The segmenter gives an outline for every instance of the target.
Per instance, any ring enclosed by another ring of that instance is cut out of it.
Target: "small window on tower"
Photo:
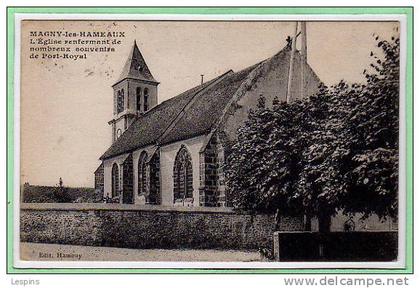
[[[148,88],[145,88],[144,91],[144,112],[146,112],[147,111],[149,106],[148,105],[149,92]]]
[[[118,129],[117,132],[117,139],[121,136],[122,132],[121,129]]]
[[[117,92],[117,113],[121,113],[124,109],[124,90],[122,89]]]
[[[136,109],[137,111],[141,111],[141,97],[142,91],[141,87],[137,87],[136,90]]]

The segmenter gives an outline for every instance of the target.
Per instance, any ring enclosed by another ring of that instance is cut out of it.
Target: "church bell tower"
[[[151,73],[137,45],[135,40],[134,44],[120,76],[117,82],[112,86],[114,94],[113,116],[112,120],[108,122],[112,128],[112,142],[115,142],[134,121],[138,117],[157,105],[157,87],[159,83],[155,79]]]

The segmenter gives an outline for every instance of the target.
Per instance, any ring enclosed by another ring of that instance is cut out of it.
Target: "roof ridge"
[[[262,67],[264,63],[265,63],[270,59],[274,57],[285,50],[284,48],[273,56],[267,58],[253,65],[247,67],[235,73],[239,73],[251,68],[253,68],[249,72],[247,76],[242,82],[229,101],[226,105],[219,119],[215,122],[205,140],[202,147],[201,146],[200,152],[204,151],[211,139],[217,129],[218,128],[228,112],[230,107],[239,99],[239,96],[241,96],[245,93],[240,94],[237,92],[246,90],[246,86],[251,84],[247,84],[253,81],[257,75],[256,70]],[[251,78],[250,77],[251,74],[253,74]]]
[[[229,102],[226,106],[222,114],[222,115],[217,123],[218,125],[222,121],[227,111],[234,101],[239,96],[238,93],[239,90],[243,90],[244,83],[248,80],[250,80],[247,82],[252,82],[255,78],[257,75],[256,70],[260,70],[264,63],[265,63],[284,52],[290,51],[290,49],[286,46],[278,52],[272,56],[265,59],[255,64],[241,70],[236,73],[238,73],[250,68],[255,67],[250,71],[249,71],[248,75],[246,78],[238,88]],[[251,79],[249,77],[253,72],[254,74]]]
[[[201,149],[200,150],[201,153],[204,150],[210,141],[210,140],[222,122],[228,112],[230,107],[242,96],[244,95],[244,91],[247,85],[252,85],[252,81],[256,78],[258,74],[256,71],[261,69],[265,63],[269,61],[275,57],[280,55],[282,53],[286,53],[292,50],[286,45],[280,51],[269,57],[253,65],[247,67],[237,72],[238,73],[255,66],[248,74],[246,78],[238,88],[233,95],[223,111],[222,114],[218,120],[213,126],[211,130],[207,136]],[[253,74],[251,78],[248,77]],[[299,50],[298,53],[299,55]]]
[[[207,87],[209,87],[205,85],[209,85],[214,81],[215,81],[229,72],[233,70],[231,69],[226,72],[199,85],[193,86],[193,87],[186,90],[173,97],[170,98],[163,101],[151,109],[146,112],[148,112],[154,108],[158,107],[163,104],[167,102],[172,101],[186,93],[201,86],[203,86],[197,93],[201,91],[203,89]]]
[[[193,87],[175,96],[165,100],[162,102],[143,113],[138,115],[138,117],[132,124],[135,122],[140,120],[155,110],[163,107],[162,104],[166,104],[168,102],[176,100],[179,97],[188,92],[201,86],[203,86],[202,88],[195,93],[193,98],[194,98],[196,94],[200,92],[204,89],[211,85],[213,81],[215,81],[226,74],[232,70],[230,68],[230,70],[208,81],[204,82],[204,83]],[[204,85],[208,85],[209,86],[204,86]]]
[[[164,126],[162,133],[158,133],[153,143],[158,143],[169,129],[174,126],[182,113],[191,101],[200,93],[206,90],[211,87],[217,82],[224,78],[228,74],[233,72],[230,70],[202,84],[193,87],[181,93],[176,96],[166,100],[159,104],[155,106],[144,114],[139,114],[137,119],[132,123],[128,129],[123,132],[120,138],[115,141],[99,159],[103,160],[110,157],[104,157],[108,150],[119,143],[123,139],[123,135],[127,133],[130,129],[134,129],[135,125],[141,125],[140,121],[147,121],[147,116],[153,115],[152,111],[158,113],[157,107],[158,108],[166,109],[164,108],[169,106],[167,105],[163,105],[164,103],[171,102],[175,99],[183,99],[179,96],[188,95],[187,99],[191,97],[191,99],[187,100],[187,103],[182,105],[178,113],[177,113],[170,119],[174,119],[166,126]],[[139,146],[134,149],[140,149],[143,146]],[[120,155],[124,153],[120,153],[112,156]],[[190,92],[192,96],[188,96]],[[174,101],[175,103],[178,101]]]
[[[217,83],[228,75],[234,72],[233,71],[232,69],[231,69],[217,77],[210,81],[211,83],[205,87],[204,87],[195,93],[191,100],[184,106],[176,116],[174,120],[170,124],[157,139],[156,143],[159,143],[175,125],[188,108],[193,104],[195,99],[197,98],[196,96],[204,91],[205,91]]]
[[[236,72],[230,70],[204,83],[191,88],[173,97],[162,102],[138,117],[123,134],[101,157],[102,160],[119,155],[132,152],[146,146],[151,146],[158,147],[169,143],[177,137],[189,137],[195,133],[205,134],[203,147],[207,146],[209,141],[222,126],[234,106],[262,76],[270,63],[277,63],[277,58],[281,58],[287,57],[289,50],[285,47],[270,57]],[[193,121],[189,127],[188,121]]]

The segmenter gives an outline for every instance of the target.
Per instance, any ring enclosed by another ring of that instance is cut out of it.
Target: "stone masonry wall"
[[[95,190],[102,195],[103,195],[104,187],[104,166],[102,162],[100,165],[94,173],[94,184]]]
[[[134,202],[133,180],[133,158],[132,154],[130,154],[123,163],[122,168],[122,183],[123,187],[122,192],[123,193],[122,198],[123,203],[128,204],[133,204]]]
[[[207,144],[205,149],[200,154],[200,206],[223,207],[230,207],[232,206],[229,200],[226,196],[224,169],[225,161],[225,144],[218,133],[215,133]]]
[[[207,206],[212,207],[217,205],[217,153],[216,149],[217,141],[217,137],[213,136],[207,145],[205,150],[200,153],[200,195],[199,199],[200,203],[200,206]]]
[[[118,247],[135,248],[189,248],[256,249],[263,246],[271,248],[274,229],[274,215],[253,215],[237,213],[227,208],[185,207],[164,207],[138,206],[118,204],[58,204],[54,203],[34,204],[23,203],[21,208],[20,223],[21,230],[20,237],[21,242],[55,243],[62,244]],[[288,231],[302,230],[302,218],[282,218],[281,223],[281,230]]]
[[[226,145],[222,136],[223,133],[219,133],[218,136],[216,149],[217,155],[216,161],[217,165],[217,171],[216,169],[217,177],[217,206],[226,207],[231,207],[232,204],[229,198],[226,194],[225,175],[224,167],[226,162],[226,157],[225,153]]]

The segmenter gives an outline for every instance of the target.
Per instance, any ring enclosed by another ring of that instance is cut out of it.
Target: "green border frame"
[[[414,49],[413,34],[414,7],[408,7],[263,7],[145,7],[7,7],[7,94],[6,104],[7,122],[7,210],[6,215],[7,221],[6,274],[140,274],[256,274],[390,274],[414,274],[413,253],[413,167],[413,53]],[[374,269],[292,269],[286,268],[262,269],[258,268],[242,269],[167,268],[78,268],[13,268],[13,234],[14,146],[14,65],[15,13],[38,14],[42,13],[67,14],[143,14],[199,14],[203,15],[218,14],[252,14],[265,15],[272,14],[285,15],[295,14],[299,15],[324,14],[342,15],[346,14],[357,15],[369,14],[374,15],[394,14],[405,15],[407,20],[406,95],[406,187],[406,268]]]

